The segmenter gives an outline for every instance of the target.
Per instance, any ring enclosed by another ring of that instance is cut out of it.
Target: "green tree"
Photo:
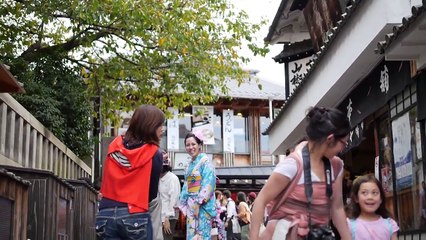
[[[16,59],[3,60],[12,64],[12,69],[20,71],[12,71],[17,78],[24,82],[26,90],[26,94],[15,94],[14,96],[23,106],[31,111],[34,116],[38,119],[62,141],[76,154],[90,165],[90,158],[92,151],[92,143],[88,136],[88,131],[92,130],[89,117],[92,111],[91,103],[85,91],[86,87],[84,83],[74,69],[66,65],[64,59],[56,59],[50,56],[46,56],[36,60],[30,64]]]
[[[31,64],[42,56],[51,55],[59,56],[80,68],[85,75],[89,93],[102,96],[102,112],[108,119],[117,120],[115,110],[130,110],[140,103],[152,103],[164,109],[170,104],[180,109],[190,105],[210,102],[216,99],[214,88],[226,93],[226,79],[243,80],[244,74],[239,65],[249,60],[238,55],[242,45],[248,42],[248,47],[256,54],[266,54],[267,48],[250,43],[252,34],[259,29],[260,24],[250,24],[246,12],[235,10],[228,0],[69,0],[3,0],[0,4],[0,54],[16,57]]]

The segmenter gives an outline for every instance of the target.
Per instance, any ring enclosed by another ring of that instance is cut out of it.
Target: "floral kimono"
[[[187,218],[187,235],[186,239],[204,239],[210,239],[211,225],[212,219],[216,216],[217,212],[215,204],[215,198],[214,193],[216,182],[215,170],[214,166],[205,154],[201,153],[196,158],[196,159],[190,162],[185,172],[185,180],[181,194],[179,207],[182,212]],[[194,210],[196,205],[200,205],[198,219],[194,219]]]

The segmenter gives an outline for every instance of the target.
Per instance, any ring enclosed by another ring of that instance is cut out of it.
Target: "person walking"
[[[379,182],[373,174],[367,174],[359,177],[354,181],[351,196],[351,200],[348,206],[348,215],[347,222],[350,228],[352,237],[353,240],[368,240],[372,239],[377,240],[398,240],[397,233],[399,228],[395,220],[391,218],[391,214],[386,208],[386,199],[382,184]]]
[[[225,224],[227,240],[234,240],[234,230],[237,230],[235,229],[234,228],[234,221],[236,221],[237,213],[236,209],[236,205],[234,201],[231,197],[231,192],[228,190],[224,190],[224,192],[223,193],[227,200],[226,210],[227,212],[227,216],[225,220]]]
[[[182,212],[187,218],[187,234],[186,239],[191,240],[200,239],[210,239],[211,236],[212,220],[217,214],[214,192],[216,185],[215,167],[207,155],[201,152],[203,141],[202,134],[196,135],[190,131],[185,138],[185,148],[191,159],[185,171],[185,179],[181,194],[179,207]]]
[[[267,182],[257,196],[253,208],[250,236],[250,240],[265,239],[297,239],[317,232],[321,229],[324,234],[331,234],[328,226],[330,215],[334,224],[343,240],[351,239],[349,229],[345,221],[346,217],[342,197],[343,161],[335,155],[347,147],[351,127],[346,115],[337,109],[318,107],[313,107],[308,110],[306,117],[307,122],[306,133],[307,140],[298,144],[293,152],[277,165]],[[259,236],[259,231],[264,215],[264,210],[268,203],[268,220],[265,231]],[[310,191],[313,187],[315,191]]]
[[[161,203],[161,214],[163,234],[164,240],[172,240],[175,233],[175,229],[178,217],[178,206],[181,189],[179,178],[175,174],[171,172],[172,169],[168,154],[165,150],[162,150],[163,160],[163,167],[161,175],[160,174],[159,192]]]
[[[252,214],[247,203],[246,204],[247,199],[246,194],[243,192],[239,192],[237,193],[238,211],[238,216],[237,214],[239,224],[241,228],[241,240],[249,240],[249,225],[251,221],[251,216]]]
[[[97,239],[103,240],[116,239],[122,239],[149,240],[153,239],[153,229],[149,209],[149,205],[157,198],[159,181],[162,165],[162,155],[158,148],[163,130],[163,126],[165,119],[164,113],[156,107],[151,105],[141,105],[135,110],[129,123],[129,127],[124,135],[116,137],[109,146],[105,161],[101,188],[100,190],[102,197],[99,204],[99,211],[96,217],[96,229]]]
[[[425,181],[422,181],[421,184],[420,196],[421,210],[421,222],[422,224],[426,224],[426,185]]]
[[[248,195],[248,199],[247,203],[251,212],[253,205],[253,204],[256,198],[257,194],[254,192],[250,192]]]
[[[226,240],[226,232],[224,224],[224,220],[226,219],[226,206],[224,206],[223,201],[224,199],[223,194],[221,191],[217,190],[215,191],[216,203],[217,215],[213,221],[218,231],[217,235],[219,236],[217,238],[221,240]]]

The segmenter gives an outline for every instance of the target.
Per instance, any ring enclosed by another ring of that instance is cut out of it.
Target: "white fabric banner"
[[[229,152],[233,153],[235,152],[234,141],[234,111],[232,110],[223,110],[223,146],[224,152]]]
[[[175,150],[179,150],[179,120],[178,115],[179,113],[177,109],[172,108],[168,108],[168,112],[169,111],[173,114],[173,118],[167,120],[167,147],[168,151]]]

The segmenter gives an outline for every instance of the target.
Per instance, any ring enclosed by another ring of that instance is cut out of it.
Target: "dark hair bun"
[[[317,141],[321,140],[325,138],[330,134],[334,134],[336,138],[340,138],[344,137],[349,134],[351,129],[349,121],[345,114],[340,111],[341,110],[331,108],[319,107],[315,106],[310,108],[307,112],[306,117],[308,124],[306,128],[307,137],[313,141]]]

